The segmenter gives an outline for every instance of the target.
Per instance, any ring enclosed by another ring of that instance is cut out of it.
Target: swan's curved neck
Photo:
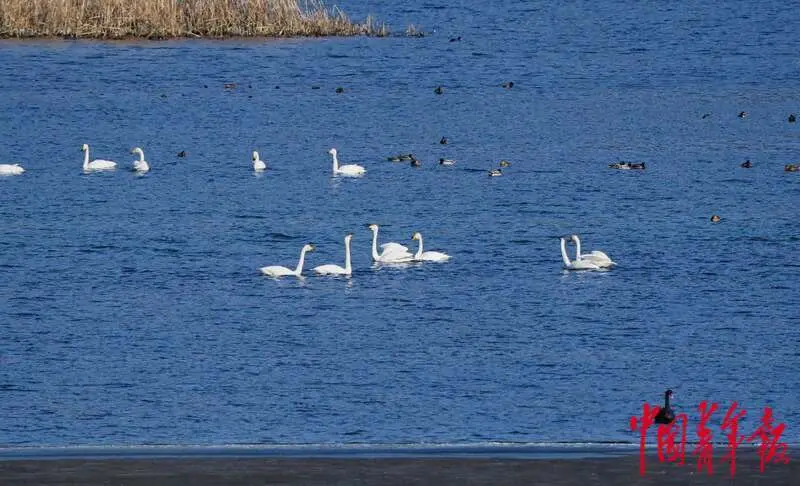
[[[307,249],[303,248],[300,255],[299,261],[294,273],[299,276],[301,275],[304,264],[304,260]]]
[[[664,408],[665,410],[669,410],[670,406],[670,397],[668,393],[666,394],[665,395],[665,403]]]
[[[581,258],[581,245],[580,238],[576,236],[575,238],[576,248],[576,260],[580,260]]]
[[[423,253],[423,240],[421,235],[420,234],[418,241],[419,242],[417,251],[414,258],[417,259],[421,258]]]
[[[377,261],[379,258],[379,256],[377,252],[377,239],[378,231],[376,228],[374,231],[373,229],[372,250],[372,258]]]
[[[560,240],[560,245],[562,258],[564,265],[568,266],[572,265],[568,257],[566,249],[566,242],[565,238],[562,237]]]
[[[333,166],[333,170],[334,172],[338,171],[339,167],[339,164],[337,154],[335,151],[333,154],[332,152]]]
[[[351,263],[350,240],[346,238],[345,243],[345,271],[349,273],[352,270],[351,265]]]
[[[88,149],[84,151],[84,158],[83,167],[84,169],[88,168],[89,164],[89,151]]]
[[[144,162],[144,155],[142,150],[140,149],[141,150],[137,150],[137,152],[139,155],[139,160],[140,162]]]

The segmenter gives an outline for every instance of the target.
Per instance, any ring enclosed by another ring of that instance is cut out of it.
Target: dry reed
[[[296,0],[0,0],[0,37],[11,38],[44,37],[92,38],[113,39],[136,38],[160,39],[182,37],[264,37],[389,35],[388,29],[369,16],[364,23],[354,23],[338,8],[328,9],[318,0],[305,0],[302,5]]]

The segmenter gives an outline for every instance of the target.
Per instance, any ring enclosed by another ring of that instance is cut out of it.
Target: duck
[[[0,176],[20,175],[25,172],[25,169],[17,163],[12,164],[0,164]]]
[[[441,86],[437,86],[434,90],[435,94],[440,95],[444,93],[444,88]]]
[[[748,116],[748,112],[744,111],[740,111],[737,116],[740,118],[744,118]]]
[[[488,175],[491,177],[498,177],[503,175],[502,170],[498,168],[496,169],[492,169],[488,171]]]
[[[788,122],[791,123],[795,123],[796,121],[796,115],[793,113],[788,116]]]
[[[187,152],[185,150],[181,150],[175,155],[180,158],[184,158],[187,156]]]
[[[752,164],[750,160],[748,159],[739,165],[742,168],[752,168]]]
[[[713,223],[717,223],[721,221],[721,217],[719,215],[715,214],[711,216],[710,221]]]
[[[629,165],[630,169],[637,170],[645,170],[645,162],[640,162],[642,163],[630,163]]]
[[[253,151],[252,155],[253,167],[254,171],[259,172],[266,170],[266,166],[265,162],[261,160],[258,152],[257,151]]]
[[[336,93],[339,94],[344,93],[344,88],[342,87],[337,87],[335,90]]]
[[[86,172],[112,170],[116,169],[117,163],[109,160],[97,159],[90,162],[89,159],[89,148],[88,144],[82,144],[82,150],[84,154],[83,170]]]
[[[456,164],[456,161],[452,159],[439,158],[439,163],[440,165],[451,166]]]
[[[630,170],[631,168],[631,163],[629,162],[614,162],[616,163],[609,164],[609,168],[617,169],[622,170]]]
[[[421,161],[418,159],[412,154],[411,157],[410,165],[414,167],[418,167],[421,166]]]
[[[711,117],[711,113],[707,113],[703,114],[701,118],[704,119]]]
[[[141,174],[149,171],[150,169],[148,162],[144,158],[144,154],[142,148],[136,147],[131,150],[131,154],[138,154],[140,159],[133,161],[133,170]]]
[[[458,37],[451,38],[450,37],[449,42],[457,42],[462,40],[462,37],[460,36],[456,36]]]
[[[304,245],[301,250],[300,257],[296,268],[293,270],[283,266],[271,266],[261,267],[260,270],[262,274],[270,277],[277,278],[288,276],[302,277],[302,271],[303,269],[305,256],[307,252],[313,252],[315,248],[314,248],[313,244],[309,243]]]
[[[499,165],[501,167],[507,167],[511,166],[511,163],[508,161],[504,159],[502,160],[500,160]]]
[[[503,82],[501,86],[506,89],[510,89],[513,88],[514,84],[514,82],[512,81]]]
[[[413,154],[397,154],[399,155],[395,155],[387,157],[387,160],[392,162],[396,162],[411,161],[413,158]]]
[[[800,171],[800,165],[791,164],[787,164],[784,168],[784,171],[789,172],[796,172]]]
[[[675,415],[673,410],[670,406],[670,400],[673,395],[673,393],[671,389],[666,390],[664,395],[665,399],[665,403],[663,408],[660,408],[654,419],[655,423],[660,424],[671,424],[675,419]]]
[[[439,143],[443,145],[445,145],[449,143],[449,142],[448,138],[443,136],[440,140]]]

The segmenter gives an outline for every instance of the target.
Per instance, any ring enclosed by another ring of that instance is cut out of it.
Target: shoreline
[[[497,485],[542,484],[557,486],[604,485],[732,485],[728,463],[719,455],[715,456],[713,475],[696,471],[696,457],[687,455],[685,466],[658,462],[656,455],[648,454],[646,475],[639,475],[639,454],[588,458],[558,459],[541,457],[537,459],[475,457],[441,457],[434,454],[422,454],[415,457],[274,457],[248,458],[240,457],[176,458],[164,457],[152,458],[54,459],[0,460],[0,481],[4,484],[78,484],[91,486],[104,484],[151,485],[283,484],[288,485],[364,484],[387,485],[445,485],[478,484]],[[794,484],[800,475],[798,463],[768,464],[763,474],[759,469],[761,460],[754,451],[742,451],[737,455],[735,484],[766,484],[773,485]]]

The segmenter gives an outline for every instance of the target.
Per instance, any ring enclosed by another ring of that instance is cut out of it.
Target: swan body
[[[301,277],[304,263],[305,256],[307,252],[314,251],[314,247],[310,244],[306,244],[302,248],[297,266],[294,270],[288,268],[283,266],[268,266],[260,268],[262,274],[275,278],[290,276]]]
[[[116,163],[109,160],[97,159],[90,162],[89,159],[89,148],[88,144],[83,144],[82,149],[84,155],[83,170],[87,172],[95,171],[112,170],[116,169]]]
[[[673,395],[672,389],[665,392],[665,403],[663,408],[660,408],[657,414],[654,418],[654,422],[658,424],[668,424],[672,423],[675,419],[675,415],[673,410],[670,405],[670,399]]]
[[[372,258],[375,262],[388,263],[398,263],[409,262],[413,260],[414,255],[409,252],[407,247],[393,242],[381,245],[382,252],[378,255],[377,246],[378,225],[374,224],[370,224],[369,227],[373,232],[372,247]]]
[[[560,239],[561,254],[565,269],[570,270],[598,270],[601,268],[599,266],[586,260],[577,259],[573,261],[570,261],[566,250],[566,240],[563,236]]]
[[[148,162],[144,158],[143,150],[138,147],[132,149],[131,154],[139,154],[139,159],[133,162],[133,170],[140,173],[144,173],[149,171],[150,169]]]
[[[19,175],[25,172],[24,168],[17,164],[0,164],[0,175]]]
[[[414,260],[419,261],[425,261],[442,262],[446,261],[450,259],[450,255],[442,252],[435,251],[431,251],[423,252],[423,239],[421,233],[415,232],[412,236],[412,240],[417,240],[419,243],[417,251],[414,256]]]
[[[266,170],[266,166],[265,162],[260,159],[258,151],[254,151],[252,155],[253,167],[254,171],[259,172]]]
[[[350,276],[352,273],[350,243],[353,234],[347,234],[344,239],[345,247],[345,268],[334,264],[328,264],[315,267],[313,270],[316,274],[323,275],[341,275]]]
[[[586,254],[581,254],[581,243],[578,235],[573,234],[571,237],[572,241],[576,243],[576,260],[585,260],[602,268],[609,268],[616,265],[606,253],[596,250]]]
[[[366,171],[362,166],[354,164],[349,164],[340,166],[338,161],[337,152],[336,148],[331,148],[328,153],[332,155],[333,161],[333,175],[354,176],[359,176],[363,175]]]

